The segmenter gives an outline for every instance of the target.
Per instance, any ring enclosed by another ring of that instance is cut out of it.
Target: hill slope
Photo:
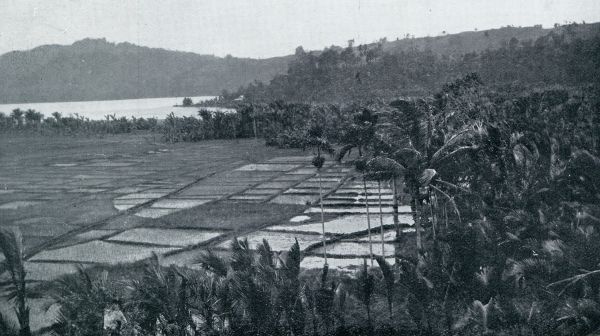
[[[69,46],[47,45],[27,51],[15,51],[0,56],[0,103],[114,99],[196,95],[218,95],[223,90],[233,90],[257,80],[267,82],[275,75],[286,71],[290,57],[283,57],[260,60],[229,57],[222,58],[197,54],[142,47],[127,43],[114,44],[102,39],[86,39]]]
[[[390,53],[407,52],[412,50],[427,51],[440,55],[456,56],[476,52],[481,52],[487,50],[494,50],[510,46],[512,38],[514,43],[533,41],[552,32],[556,34],[564,34],[578,37],[583,39],[590,38],[597,29],[597,24],[571,24],[552,28],[544,28],[540,25],[529,27],[517,27],[509,26],[496,29],[492,29],[480,31],[469,31],[456,34],[450,34],[433,37],[413,38],[409,38],[399,39],[395,41],[388,41],[383,44],[383,50]]]
[[[393,45],[386,41],[356,48],[330,48],[318,53],[307,53],[298,48],[296,58],[289,64],[288,74],[276,76],[268,85],[250,85],[240,92],[249,100],[260,102],[275,100],[302,102],[346,103],[377,98],[391,99],[400,96],[423,96],[440,90],[445,83],[449,83],[470,73],[477,73],[485,83],[495,86],[511,85],[515,87],[544,87],[550,85],[585,85],[598,82],[600,78],[600,23],[561,27],[528,35],[532,37],[539,33],[546,33],[533,41],[526,39],[520,40],[514,35],[505,43],[504,38],[495,40],[499,48],[486,48],[480,37],[467,33],[451,36],[451,39],[463,41],[461,49],[451,49],[447,43],[450,37],[441,37],[427,47],[417,47],[424,39],[415,39],[415,47],[404,50],[403,40]],[[522,28],[511,28],[507,31],[524,32]]]

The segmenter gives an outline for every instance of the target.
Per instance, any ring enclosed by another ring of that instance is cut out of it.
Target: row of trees
[[[156,130],[159,126],[157,118],[137,118],[133,117],[129,118],[124,117],[118,118],[114,115],[107,115],[104,120],[91,120],[75,114],[75,115],[64,116],[58,112],[52,113],[52,117],[44,118],[43,114],[31,109],[25,110],[15,109],[8,115],[0,112],[0,131],[33,132],[44,134],[108,134],[129,133],[136,130]]]
[[[172,113],[166,118],[162,128],[164,138],[169,142],[188,141],[199,141],[213,139],[264,138],[267,145],[285,147],[302,148],[305,134],[310,126],[307,122],[311,120],[321,122],[328,131],[329,136],[335,138],[337,133],[335,125],[339,123],[347,115],[346,111],[342,111],[338,105],[315,105],[299,103],[293,103],[289,104],[281,101],[277,101],[267,104],[239,104],[234,112],[223,112],[217,111],[213,112],[201,109],[198,113],[198,117],[177,117]]]

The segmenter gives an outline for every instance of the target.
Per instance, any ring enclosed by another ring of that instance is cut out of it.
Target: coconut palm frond
[[[300,265],[302,258],[301,251],[297,239],[295,239],[295,243],[291,246],[288,252],[286,261],[285,262],[285,268],[288,275],[288,279],[297,279],[300,273]]]
[[[9,300],[15,300],[15,308],[20,330],[19,334],[25,336],[31,335],[29,320],[29,314],[30,310],[27,304],[28,290],[26,286],[26,273],[24,263],[24,251],[21,232],[16,228],[10,229],[4,228],[0,228],[0,249],[5,256],[4,267],[10,274],[10,284],[6,287],[5,295],[7,295]]]
[[[419,183],[421,187],[425,187],[429,185],[434,177],[437,175],[437,171],[434,169],[424,169],[419,177]]]
[[[254,258],[253,253],[250,249],[249,244],[247,239],[239,240],[235,238],[232,243],[231,266],[235,271],[251,271]]]
[[[451,135],[449,139],[445,141],[443,145],[432,154],[431,161],[432,165],[439,164],[441,161],[451,159],[464,152],[469,151],[477,150],[479,147],[473,144],[474,141],[482,136],[482,129],[484,128],[477,124],[478,125],[469,125],[461,130]]]
[[[11,229],[0,227],[0,251],[5,255],[5,259],[1,270],[8,271],[16,275],[20,275],[21,270],[23,270],[23,260],[24,252],[21,233],[17,228]]]
[[[263,267],[267,267],[274,268],[275,266],[273,258],[273,252],[267,240],[263,239],[262,243],[258,245],[257,249],[259,257],[259,262]]]
[[[394,176],[398,176],[402,174],[406,169],[403,165],[396,161],[390,158],[381,156],[377,156],[367,161],[367,167],[371,172],[383,174],[383,173]]]
[[[565,284],[564,288],[561,290],[559,295],[565,292],[568,287],[572,286],[580,281],[584,280],[588,277],[594,276],[600,274],[600,270],[595,270],[593,271],[587,271],[583,273],[558,281],[552,283],[547,286],[548,288],[560,285]]]
[[[0,312],[0,335],[12,336],[16,336],[18,335],[17,328],[12,321],[11,321],[3,315]]]
[[[443,195],[450,203],[451,204],[454,211],[458,217],[460,223],[461,221],[461,215],[457,205],[453,197],[452,197],[442,190],[431,184],[429,186],[436,191]]]
[[[438,177],[435,179],[436,183],[440,183],[444,185],[461,191],[470,195],[471,191],[455,184],[445,181]]]
[[[228,268],[227,263],[220,257],[215,254],[212,250],[209,250],[204,253],[200,254],[196,262],[197,263],[202,265],[203,267],[221,277],[227,277]]]
[[[429,122],[431,115],[431,113],[426,104],[416,103],[404,100],[398,100],[391,103],[390,105],[399,111],[399,127],[407,134],[410,139],[414,149],[423,152],[426,148],[427,139],[430,132]]]
[[[350,154],[351,152],[356,146],[355,144],[347,144],[343,146],[335,153],[335,159],[337,162],[341,162],[343,158]]]

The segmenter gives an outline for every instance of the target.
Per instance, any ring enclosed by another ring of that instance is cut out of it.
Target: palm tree
[[[60,122],[62,118],[62,117],[61,113],[57,112],[53,112],[52,115],[55,119],[57,123],[61,123]]]
[[[464,190],[459,187],[441,179],[438,170],[443,170],[444,166],[460,156],[479,150],[481,141],[485,133],[482,123],[476,121],[467,123],[456,130],[443,129],[441,117],[432,115],[430,106],[423,102],[413,103],[405,101],[396,101],[391,104],[401,113],[391,116],[393,122],[387,123],[381,139],[394,150],[386,155],[390,162],[403,168],[403,174],[404,180],[411,194],[415,220],[417,245],[418,249],[422,249],[421,232],[421,223],[422,211],[420,207],[423,199],[428,198],[423,196],[422,190],[429,188],[447,199],[454,205],[454,200],[443,188],[452,188],[456,190]],[[458,216],[458,208],[454,208]]]
[[[160,332],[167,334],[174,334],[185,335],[186,329],[190,328],[195,329],[195,324],[191,316],[191,311],[189,295],[190,291],[190,283],[189,276],[185,270],[173,265],[165,269],[160,265],[158,256],[154,255],[146,264],[143,271],[143,277],[139,280],[132,281],[132,286],[134,290],[134,294],[133,301],[137,302],[139,307],[145,314],[140,326],[148,333],[153,333],[156,327]]]
[[[366,153],[373,141],[375,135],[376,125],[379,117],[370,109],[362,107],[361,111],[354,114],[352,124],[345,129],[342,134],[341,141],[344,145],[336,155],[336,159],[339,163],[345,157],[349,155],[355,147],[358,151],[359,158],[354,162],[355,168],[362,178],[367,225],[367,229],[369,245],[371,268],[373,265],[373,257],[369,200],[367,186],[366,182],[367,178],[367,172],[366,161],[363,157]]]
[[[361,159],[355,162],[355,168],[362,176],[362,181],[363,185],[365,206],[367,221],[367,230],[369,246],[369,250],[370,260],[371,266],[373,266],[373,252],[372,243],[371,228],[370,213],[368,197],[368,191],[366,181],[366,169],[367,169],[365,161]]]
[[[385,256],[384,239],[384,230],[382,206],[381,193],[381,181],[391,180],[395,181],[395,177],[405,172],[405,168],[400,164],[393,160],[382,156],[375,156],[367,162],[367,167],[372,177],[378,181],[378,195],[380,227],[382,256]],[[400,230],[396,228],[398,232]]]
[[[9,230],[0,226],[0,250],[4,255],[5,259],[0,262],[0,275],[8,272],[10,279],[8,282],[0,284],[0,288],[9,300],[15,300],[17,319],[19,323],[19,336],[30,336],[31,332],[29,322],[29,314],[30,310],[27,304],[26,272],[24,262],[24,250],[21,233],[18,229]]]
[[[297,240],[288,251],[276,256],[266,240],[257,246],[257,252],[250,250],[247,240],[236,240],[232,241],[232,252],[227,262],[210,251],[202,255],[199,260],[203,267],[217,278],[219,286],[210,297],[215,299],[204,303],[205,308],[199,310],[210,315],[219,312],[223,316],[222,320],[227,320],[233,333],[250,330],[258,334],[267,334],[281,328],[295,335],[302,335],[304,330],[306,310],[303,305],[306,301],[302,299],[303,293],[299,278],[301,254]]]
[[[324,215],[324,211],[322,187],[321,170],[325,162],[325,158],[321,155],[324,153],[332,154],[334,152],[332,146],[326,137],[322,126],[316,123],[312,123],[311,127],[308,129],[303,146],[305,148],[312,148],[316,153],[315,157],[312,160],[313,166],[317,168],[317,174],[319,181],[319,197],[321,213],[322,233],[322,239],[324,258],[324,264],[327,265],[326,237]]]
[[[335,290],[336,286],[332,281],[329,287],[327,282],[328,272],[328,267],[326,263],[322,270],[321,279],[319,288],[315,291],[315,307],[317,312],[320,316],[322,324],[325,328],[326,334],[329,334],[332,320],[333,306],[334,308]]]
[[[17,128],[21,128],[23,124],[23,116],[24,112],[18,108],[13,110],[10,116],[13,120],[13,125],[15,125],[16,123]]]
[[[39,127],[39,125],[43,117],[43,114],[32,109],[27,109],[29,110],[25,111],[24,117],[28,127],[34,126],[35,125]]]
[[[52,300],[48,308],[57,303],[60,308],[57,320],[48,329],[58,334],[63,334],[70,335],[74,334],[85,335],[103,335],[103,328],[105,309],[110,306],[114,305],[118,300],[117,292],[112,288],[112,284],[108,277],[109,273],[105,270],[101,272],[99,276],[95,276],[89,271],[82,267],[78,267],[76,274],[68,276],[58,280],[52,287],[49,295]],[[125,326],[121,325],[119,330],[123,331]]]

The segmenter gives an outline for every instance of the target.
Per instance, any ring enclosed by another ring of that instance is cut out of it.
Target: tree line
[[[118,117],[114,115],[106,115],[104,120],[92,120],[76,114],[74,115],[64,116],[58,112],[53,112],[51,117],[45,117],[42,113],[32,109],[22,110],[17,108],[7,115],[0,111],[0,131],[8,132],[27,133],[32,133],[46,135],[71,135],[112,134],[129,133],[135,131],[149,131],[156,130],[159,125],[158,120],[154,118]]]

